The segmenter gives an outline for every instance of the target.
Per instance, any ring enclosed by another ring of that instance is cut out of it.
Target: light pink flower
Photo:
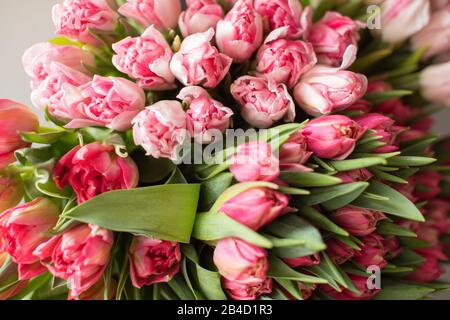
[[[307,37],[312,21],[312,10],[308,7],[303,10],[300,1],[294,0],[255,0],[255,9],[264,19],[267,31],[272,31],[282,27],[288,27],[288,37],[297,39],[301,37]]]
[[[272,149],[270,145],[264,142],[249,142],[239,146],[236,153],[231,160],[233,164],[231,165],[230,170],[233,174],[236,180],[241,182],[258,181],[272,181],[278,177],[280,173],[279,164],[279,159],[272,153]]]
[[[314,153],[308,150],[307,142],[301,131],[299,131],[290,136],[292,137],[281,146],[279,153],[280,163],[280,169],[287,171],[308,172],[313,170],[304,166],[304,165],[309,159],[312,155]]]
[[[53,63],[59,63],[77,71],[89,74],[84,65],[94,66],[95,64],[94,57],[89,52],[85,51],[80,48],[72,46],[59,46],[47,42],[45,43],[38,43],[29,48],[23,55],[22,60],[25,72],[33,79],[32,87],[35,88],[38,84],[46,79],[52,72],[52,67]]]
[[[293,122],[295,118],[295,104],[287,89],[286,85],[276,83],[272,80],[258,77],[244,76],[237,79],[232,85],[230,90],[233,96],[240,106],[242,116],[250,125],[260,128],[266,128],[270,127],[275,123],[283,119],[287,122]]]
[[[14,262],[18,264],[19,277],[21,280],[30,279],[44,272],[45,268],[40,263],[39,258],[33,255],[34,250],[41,244],[49,239],[48,233],[52,230],[58,220],[60,212],[56,205],[50,200],[43,198],[37,198],[32,201],[11,209],[0,214],[0,252],[6,252],[12,257]]]
[[[336,111],[341,111],[351,106],[366,94],[368,80],[364,75],[345,70],[318,65],[304,75],[294,90],[294,96],[296,101],[304,111],[313,116],[327,115]]]
[[[237,221],[253,230],[257,230],[270,223],[280,216],[289,211],[288,206],[289,200],[288,196],[273,190],[265,188],[254,188],[241,193],[223,204],[220,209],[220,212],[225,214]]]
[[[145,28],[153,25],[161,31],[168,29],[175,29],[178,23],[178,18],[181,12],[181,0],[126,0],[128,1],[119,8],[119,13],[136,21]]]
[[[116,12],[109,7],[107,0],[64,0],[63,2],[54,6],[52,12],[53,21],[56,27],[56,33],[59,35],[90,44],[95,44],[99,42],[90,32],[90,30],[97,30],[103,32],[113,32],[115,28],[117,20],[119,16]]]
[[[89,126],[100,126],[119,131],[126,131],[132,127],[131,121],[145,106],[145,96],[144,92],[138,85],[133,82],[123,78],[111,77],[103,77],[96,74],[92,81],[80,87],[68,86],[64,86],[64,94],[62,101],[64,107],[70,111],[72,120],[66,125],[66,128],[77,128]]]
[[[129,250],[130,272],[132,282],[135,287],[140,288],[144,286],[150,286],[157,283],[168,282],[177,274],[180,269],[180,263],[182,258],[179,244],[176,242],[164,241],[141,236],[133,238],[133,241]]]
[[[227,238],[218,242],[214,252],[214,262],[218,269],[220,274],[226,279],[240,283],[240,284],[249,285],[261,284],[266,280],[266,276],[268,269],[267,251],[239,239]]]
[[[221,52],[232,58],[235,63],[242,63],[247,61],[259,47],[262,43],[264,30],[261,16],[254,9],[252,0],[240,0],[235,5],[230,12],[226,15],[225,19],[218,22],[216,32],[216,42]]]
[[[440,64],[432,65],[428,67],[423,70],[420,77],[421,92],[422,96],[431,102],[445,106],[450,108],[450,80],[449,76],[450,70],[450,62]]]
[[[78,87],[87,83],[93,78],[83,73],[58,62],[54,62],[50,64],[49,75],[41,82],[40,82],[32,92],[31,99],[35,107],[42,109],[48,108],[49,113],[59,120],[65,122],[69,122],[72,117],[71,113],[63,103],[64,92],[63,88],[69,85]]]
[[[277,82],[286,84],[290,90],[299,82],[301,76],[313,68],[318,61],[311,43],[304,42],[299,40],[288,40],[281,37],[285,34],[283,30],[278,29],[274,31],[266,38],[265,42],[258,52],[257,57],[257,62],[256,71]]]
[[[163,36],[154,26],[151,26],[139,37],[134,38],[128,37],[112,45],[113,49],[117,54],[113,56],[112,62],[117,69],[122,72],[137,80],[138,85],[144,89],[153,90],[165,90],[175,88],[175,78],[170,69],[170,63],[173,53],[169,45]]]
[[[207,144],[213,142],[215,134],[217,134],[217,131],[222,132],[229,127],[232,115],[234,114],[232,110],[221,103],[211,98],[206,90],[200,87],[193,86],[191,87],[186,87],[181,90],[177,98],[184,101],[190,107],[186,112],[186,120],[187,128],[191,136],[200,144]]]
[[[338,12],[328,11],[322,19],[312,26],[308,41],[312,43],[320,63],[331,66],[337,67],[341,65],[344,55],[344,54],[348,47],[352,45],[357,47],[360,38],[359,34],[359,30],[365,26],[363,23],[342,15]]]
[[[248,301],[255,300],[262,295],[272,293],[272,288],[273,282],[271,278],[266,278],[263,282],[254,284],[243,284],[239,282],[233,281],[223,278],[222,281],[222,285],[225,290],[231,299],[239,301]]]
[[[116,155],[113,146],[95,142],[82,147],[78,146],[73,149],[59,160],[54,171],[53,177],[58,187],[63,189],[67,184],[71,186],[77,195],[79,204],[84,202],[102,193],[114,190],[128,189],[132,189],[137,186],[139,177],[137,167],[132,158],[123,158]]]
[[[224,14],[221,6],[214,0],[186,0],[186,6],[187,6],[186,10],[181,13],[179,17],[179,27],[184,37],[186,37],[192,34],[205,32],[211,28],[215,28],[219,20],[221,20]]]
[[[45,243],[42,244],[34,251],[34,255],[40,258],[42,262],[55,277],[67,280],[70,288],[69,296],[79,296],[97,283],[100,279],[110,260],[110,253],[113,243],[113,234],[111,231],[92,225],[81,224],[62,234],[53,237]]]
[[[232,64],[232,59],[226,55],[219,52],[217,48],[210,43],[215,34],[214,29],[210,29],[204,33],[193,34],[184,39],[181,45],[180,51],[173,56],[170,67],[174,75],[185,85],[201,85],[208,88],[215,88],[226,76]]]
[[[318,157],[326,159],[344,160],[352,153],[358,140],[362,137],[366,130],[353,120],[345,116],[339,115],[334,115],[330,116],[326,116],[310,121],[301,132],[305,136],[308,145],[308,149],[315,153]]]
[[[382,27],[381,31],[383,41],[390,43],[401,43],[425,27],[430,22],[430,4],[429,0],[385,0],[382,5],[382,13],[381,17]]]
[[[35,132],[39,127],[39,121],[36,115],[28,107],[13,101],[5,99],[0,99],[0,169],[1,169],[16,161],[14,154],[16,150],[24,148],[30,145],[22,140],[19,134],[20,131],[29,132]]]
[[[181,104],[176,101],[160,101],[155,104],[145,109],[134,118],[133,125],[134,140],[135,144],[143,147],[147,153],[155,158],[169,158],[173,160],[177,160],[177,155],[178,149],[183,143],[186,138],[186,116]]]

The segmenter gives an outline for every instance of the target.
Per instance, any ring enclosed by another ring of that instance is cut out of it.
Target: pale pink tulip
[[[192,34],[205,32],[211,28],[215,28],[219,20],[221,20],[224,14],[221,6],[217,2],[216,0],[186,0],[186,6],[187,6],[186,10],[181,13],[179,17],[179,27],[184,37],[186,37]]]
[[[428,67],[423,70],[420,77],[421,93],[424,97],[431,102],[448,107],[450,107],[450,80],[449,76],[450,70],[450,62],[440,64],[432,65]]]
[[[153,25],[161,31],[168,29],[175,29],[178,23],[178,18],[181,12],[181,0],[127,0],[119,9],[119,13],[128,18],[134,19],[136,21],[145,28]]]

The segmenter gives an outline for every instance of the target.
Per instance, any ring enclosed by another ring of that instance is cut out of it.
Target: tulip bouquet
[[[234,0],[64,0],[52,9],[58,38],[32,46],[23,56],[24,69],[31,79],[33,104],[42,110],[51,126],[43,127],[29,107],[9,100],[0,100],[0,297],[4,299],[130,299],[232,300],[376,299],[419,299],[450,287],[439,281],[450,247],[450,217],[449,141],[430,134],[432,112],[440,106],[449,106],[450,3],[446,0],[364,1]]]

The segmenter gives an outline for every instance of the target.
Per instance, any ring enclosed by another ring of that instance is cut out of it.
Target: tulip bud
[[[53,237],[46,242],[38,246],[33,253],[35,257],[40,258],[42,262],[55,277],[61,278],[67,280],[70,289],[69,296],[77,297],[91,288],[99,281],[110,260],[110,253],[113,243],[113,234],[111,231],[92,225],[81,224],[62,234]]]
[[[354,257],[357,251],[346,244],[336,239],[331,239],[326,242],[327,248],[327,253],[330,257],[336,264],[340,265],[348,261]]]
[[[361,241],[364,243],[359,252],[355,255],[354,260],[355,262],[364,267],[367,268],[371,266],[377,266],[383,268],[388,264],[384,257],[385,255],[385,249],[383,245],[383,238],[377,234],[372,234],[362,238]]]
[[[232,163],[230,170],[239,182],[262,181],[272,181],[278,177],[280,173],[279,166],[279,159],[272,153],[272,149],[269,144],[261,142],[250,142],[239,146],[236,154],[232,158]]]
[[[396,257],[403,251],[403,249],[400,245],[400,243],[397,237],[395,236],[389,236],[391,237],[386,237],[383,241],[383,245],[385,252],[385,259],[388,260],[394,259]]]
[[[312,170],[304,166],[304,165],[309,159],[313,153],[308,150],[307,144],[306,140],[301,131],[299,131],[290,136],[289,140],[284,143],[281,147],[279,152],[280,162],[280,169],[288,171],[307,172]]]
[[[370,181],[369,180],[373,177],[373,175],[370,171],[365,168],[361,169],[357,169],[349,171],[341,172],[339,172],[336,176],[336,177],[341,179],[345,184],[349,183]]]
[[[224,20],[219,21],[217,25],[216,36],[216,41],[221,52],[232,58],[235,63],[242,63],[248,60],[259,47],[261,45],[263,38],[263,24],[261,16],[254,10],[252,0],[239,0],[232,9],[226,16]]]
[[[242,193],[227,201],[221,206],[220,211],[225,214],[244,225],[254,230],[257,230],[271,222],[288,211],[289,198],[285,195],[279,192],[265,188],[253,188]]]
[[[225,290],[230,297],[234,300],[242,301],[247,300],[255,300],[262,295],[272,293],[272,287],[273,283],[271,278],[266,278],[263,282],[259,283],[251,284],[246,284],[234,281],[229,280],[225,278],[222,278],[222,285]]]
[[[187,0],[186,5],[187,9],[180,14],[179,19],[179,27],[183,36],[186,37],[192,34],[204,32],[211,28],[215,28],[217,24],[223,16],[223,11],[220,5],[217,4],[216,0]]]
[[[48,233],[52,230],[59,218],[59,210],[53,202],[44,198],[37,198],[32,201],[6,211],[0,215],[0,251],[6,251],[18,265],[19,275],[19,280],[30,279],[45,271],[45,268],[40,264],[39,259],[33,253],[38,246],[49,239]]]
[[[333,115],[331,116],[326,116],[310,121],[301,132],[305,137],[310,151],[314,152],[316,156],[326,159],[344,160],[352,153],[355,148],[357,141],[361,138],[365,131],[361,126],[351,119],[345,116],[337,115]]]
[[[283,259],[286,264],[293,268],[307,267],[317,265],[321,263],[320,255],[317,253],[312,255],[296,258],[287,258]]]
[[[443,178],[438,172],[434,171],[422,171],[413,176],[414,182],[416,186],[412,196],[419,198],[421,200],[430,200],[434,198],[441,193],[441,189],[440,184]]]
[[[39,121],[36,115],[28,107],[13,101],[4,99],[0,99],[0,170],[15,161],[14,152],[19,149],[29,146],[29,143],[24,142],[18,133],[22,131],[27,132],[35,132],[39,127]]]
[[[422,96],[431,102],[448,107],[450,107],[450,81],[448,81],[448,76],[450,72],[450,62],[445,62],[447,63],[443,63],[429,66],[423,70],[420,77],[421,92]]]
[[[260,285],[266,281],[266,275],[268,268],[267,252],[263,249],[255,246],[239,239],[228,238],[219,241],[214,252],[214,262],[218,269],[220,274],[225,278],[230,281],[236,282],[243,285],[252,285],[250,286]]]
[[[145,286],[149,286],[156,283],[168,282],[177,274],[180,269],[181,253],[180,247],[177,242],[165,241],[140,236],[134,238],[129,251],[130,269],[130,273],[133,285],[138,288]]]
[[[450,210],[450,206],[449,202],[444,200],[438,199],[434,199],[429,201],[426,208],[427,212],[426,216],[429,223],[442,235],[446,233],[450,230],[450,219],[449,215]]]
[[[368,277],[350,274],[348,276],[358,290],[358,292],[354,292],[348,289],[343,289],[340,293],[328,285],[321,286],[321,290],[329,296],[336,300],[371,300],[379,293],[381,289],[373,289],[368,287],[368,283],[369,279]]]
[[[296,101],[304,111],[313,116],[318,116],[327,115],[333,112],[344,110],[351,106],[366,94],[368,79],[362,74],[354,73],[350,71],[318,65],[304,75],[301,80],[294,89],[294,96]]]
[[[422,254],[422,257],[426,260],[417,267],[415,271],[409,274],[406,278],[411,281],[422,283],[427,283],[435,281],[441,277],[446,271],[440,266],[439,260],[431,255],[427,254]]]
[[[357,236],[366,236],[370,234],[376,230],[376,224],[381,220],[386,218],[382,213],[365,209],[349,206],[341,208],[330,214],[330,217],[333,221],[351,234]]]
[[[22,182],[16,177],[10,175],[4,174],[0,171],[0,213],[1,213],[19,204],[23,197],[24,193]]]

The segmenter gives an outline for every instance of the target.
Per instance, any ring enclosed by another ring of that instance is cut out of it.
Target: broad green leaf
[[[211,209],[211,208],[219,197],[222,194],[226,191],[231,184],[233,180],[233,173],[222,173],[215,177],[202,183],[201,188],[201,193],[199,206],[199,210],[203,211],[207,211]]]
[[[174,291],[181,300],[194,300],[195,297],[194,297],[182,275],[179,272],[172,280],[167,283],[170,288]]]
[[[396,274],[402,276],[406,273],[410,273],[410,272],[414,271],[414,268],[408,267],[402,267],[390,264],[389,264],[382,269],[382,274],[392,274],[390,275]]]
[[[306,256],[316,253],[325,249],[326,247],[319,231],[312,225],[310,223],[294,214],[289,214],[276,220],[266,227],[264,231],[271,235],[281,239],[294,239],[303,240],[305,244],[295,247],[279,247],[272,250],[274,254],[282,258],[294,258]]]
[[[361,194],[370,184],[366,182],[358,182],[356,183],[342,184],[336,186],[312,189],[311,190],[311,195],[299,197],[294,200],[294,203],[297,202],[301,205],[313,206],[316,205],[326,203],[327,209],[340,208],[351,202]]]
[[[154,184],[160,182],[169,176],[173,172],[176,167],[173,162],[167,159],[156,159],[150,156],[146,156],[145,153],[140,151],[132,153],[132,157],[138,167],[139,171],[139,179],[140,183],[147,184]]]
[[[401,150],[403,156],[413,156],[423,154],[425,150],[437,140],[437,138],[435,137],[430,137],[426,139],[421,139],[417,142],[402,149],[402,152]]]
[[[432,158],[425,157],[407,156],[399,156],[389,159],[388,160],[388,165],[390,166],[403,167],[416,167],[425,166],[433,163],[437,161],[436,159]]]
[[[337,225],[317,210],[311,207],[300,207],[299,210],[300,215],[306,218],[311,222],[317,227],[330,232],[340,235],[345,236],[349,236],[348,232]]]
[[[365,95],[364,99],[374,104],[378,104],[392,99],[395,98],[399,98],[413,94],[415,92],[408,90],[390,90],[392,91],[379,92],[375,92],[369,93]]]
[[[100,195],[84,203],[65,213],[64,217],[73,219],[81,222],[94,224],[113,231],[131,233],[165,240],[189,243],[195,219],[200,189],[200,184],[170,184],[129,190],[112,191]]]
[[[426,241],[416,238],[400,238],[400,242],[402,247],[406,248],[417,249],[424,248],[428,248],[432,247],[432,244]]]
[[[397,175],[390,174],[386,172],[373,168],[369,170],[374,174],[374,175],[382,180],[402,184],[408,184],[408,181],[396,176]]]
[[[382,235],[387,235],[387,236],[391,235],[398,236],[407,237],[411,237],[416,238],[417,236],[415,233],[394,223],[386,221],[383,221],[377,224],[377,232]]]
[[[200,288],[202,293],[210,300],[228,300],[222,288],[221,283],[221,278],[219,273],[208,270],[204,268],[199,265],[196,265],[197,269],[198,284]]]
[[[334,185],[338,184],[342,182],[342,180],[338,178],[333,176],[309,172],[311,173],[287,172],[281,172],[281,179],[288,183],[292,186],[299,187],[322,187]]]
[[[213,241],[231,237],[240,238],[255,245],[265,248],[272,248],[272,244],[269,240],[252,230],[229,217],[226,214],[210,212],[211,213],[198,213],[193,232],[193,237],[199,240],[206,241]]]
[[[398,281],[387,279],[383,280],[381,292],[373,299],[378,300],[418,300],[427,296],[434,292],[435,290],[431,288],[426,287],[426,284],[422,285],[418,285],[410,284]]]
[[[297,188],[280,186],[279,189],[280,192],[289,195],[309,195],[310,193],[310,191],[303,189],[301,189]]]
[[[299,291],[299,286],[297,281],[295,281],[284,279],[282,279],[278,278],[274,280],[278,283],[279,287],[280,286],[284,289],[297,300],[303,300],[303,298],[300,289]]]
[[[366,197],[364,194],[352,203],[354,206],[368,209],[378,211],[411,220],[423,222],[425,221],[424,217],[414,204],[399,192],[388,186],[376,181],[372,181],[367,191],[367,192],[389,198],[389,201],[384,201]]]
[[[36,148],[27,148],[18,150],[15,152],[15,156],[19,163],[23,165],[31,164],[32,165],[37,165],[42,163],[47,162],[53,158],[54,158],[54,151],[52,147],[42,147]]]
[[[52,144],[56,142],[65,135],[69,133],[65,131],[56,130],[52,132],[45,132],[41,133],[33,132],[21,132],[20,135],[23,140],[30,143],[47,144]]]
[[[307,283],[313,283],[324,284],[329,283],[324,279],[320,278],[309,275],[303,274],[295,270],[290,267],[280,259],[274,256],[269,256],[269,265],[268,276],[277,279],[293,280],[302,282]]]

